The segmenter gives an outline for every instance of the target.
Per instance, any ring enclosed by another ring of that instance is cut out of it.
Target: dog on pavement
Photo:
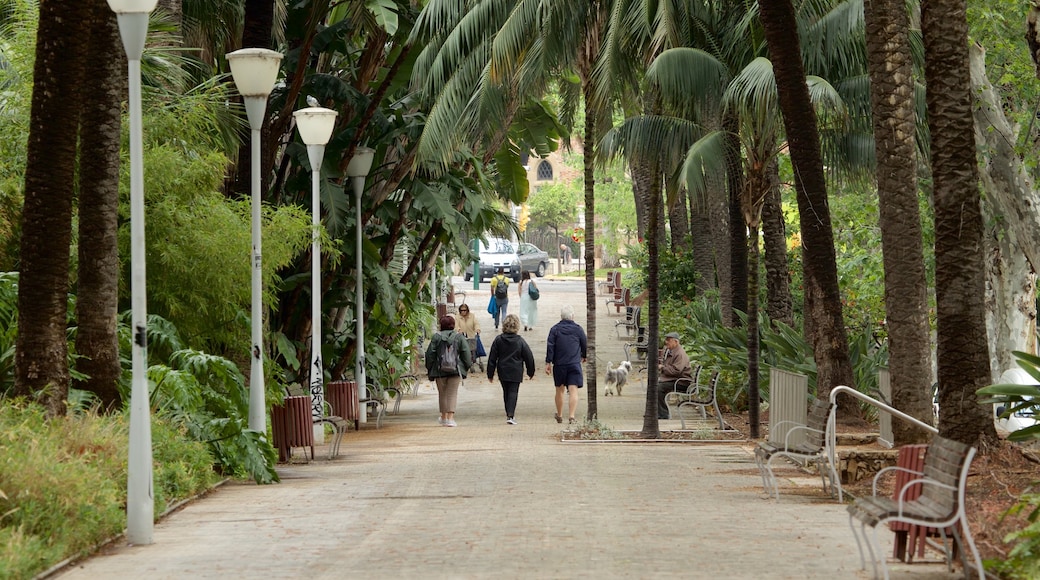
[[[617,367],[613,367],[613,363],[608,361],[605,382],[605,391],[604,396],[616,395],[621,397],[623,388],[627,383],[628,375],[631,369],[631,363],[628,361],[622,361]]]

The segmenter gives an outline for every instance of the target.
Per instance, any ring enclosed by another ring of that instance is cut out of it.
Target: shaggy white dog
[[[617,367],[613,367],[613,363],[608,361],[608,363],[605,380],[605,396],[616,395],[621,397],[623,388],[627,383],[628,375],[632,367],[630,361],[622,361]]]

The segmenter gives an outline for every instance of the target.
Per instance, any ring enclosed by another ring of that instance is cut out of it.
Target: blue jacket
[[[547,341],[547,352],[545,362],[557,365],[580,365],[587,355],[587,338],[583,329],[572,320],[562,320],[551,328]]]

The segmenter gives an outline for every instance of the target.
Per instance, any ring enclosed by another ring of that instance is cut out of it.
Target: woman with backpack
[[[448,427],[457,427],[454,419],[459,385],[472,364],[472,357],[467,338],[463,334],[454,332],[455,318],[445,315],[439,321],[440,332],[434,334],[426,350],[425,359],[428,379],[436,382],[439,398],[439,424]]]
[[[490,280],[491,296],[495,298],[497,307],[494,319],[496,331],[499,327],[500,321],[504,320],[507,315],[508,304],[509,300],[508,292],[509,278],[505,275],[503,267],[499,267],[496,275]]]
[[[535,363],[533,353],[524,339],[518,334],[520,319],[515,315],[508,315],[502,323],[503,334],[495,338],[489,353],[487,371],[489,382],[493,382],[494,376],[497,369],[503,393],[507,424],[516,425],[514,417],[520,383],[522,382],[525,369],[529,379],[533,378],[535,371]]]
[[[524,271],[519,285],[518,292],[520,299],[520,313],[519,317],[525,331],[532,330],[536,324],[538,311],[537,302],[540,292],[530,272]]]

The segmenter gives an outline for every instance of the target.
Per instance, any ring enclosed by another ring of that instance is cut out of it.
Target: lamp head
[[[140,13],[150,13],[156,6],[158,0],[107,0],[111,10],[117,14]]]
[[[331,137],[338,112],[325,108],[313,106],[298,110],[293,113],[301,139],[308,145],[326,145]]]
[[[369,147],[359,146],[347,166],[346,173],[347,177],[366,177],[371,169],[373,161],[375,150]]]
[[[226,54],[233,78],[236,86],[243,97],[259,97],[266,98],[273,90],[283,55],[276,51],[260,48],[245,48]]]

